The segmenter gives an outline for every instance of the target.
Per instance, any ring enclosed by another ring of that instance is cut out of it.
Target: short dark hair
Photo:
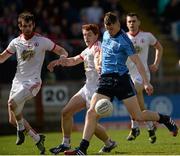
[[[139,15],[137,13],[131,12],[127,14],[126,17],[129,17],[127,16],[131,17],[136,16],[137,18],[138,19],[139,19]]]
[[[20,15],[19,13],[18,20],[18,25],[21,25],[22,20],[24,20],[26,22],[32,21],[34,24],[35,20],[34,15],[30,12],[26,11],[24,13],[23,11]]]
[[[119,19],[116,13],[112,12],[107,12],[105,15],[104,20],[104,24],[109,25],[116,23],[118,20],[119,22]]]
[[[90,31],[91,30],[96,36],[98,33],[98,37],[100,35],[100,31],[98,25],[96,24],[86,24],[82,26],[82,30],[85,30]]]

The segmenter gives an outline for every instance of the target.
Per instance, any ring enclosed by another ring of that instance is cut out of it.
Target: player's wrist
[[[154,63],[154,66],[158,68],[159,67],[159,63]]]
[[[63,54],[59,56],[59,60],[65,58],[67,58],[67,56]]]
[[[61,55],[59,56],[66,56],[67,57],[68,56],[68,52],[63,48],[61,50]]]

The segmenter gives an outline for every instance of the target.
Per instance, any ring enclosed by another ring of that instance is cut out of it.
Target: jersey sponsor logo
[[[135,50],[137,54],[141,53],[142,52],[142,48],[140,46],[136,45],[134,45]]]
[[[27,60],[28,62],[33,56],[34,58],[35,52],[31,49],[27,49],[29,50],[24,50],[21,55],[21,57],[23,61]]]

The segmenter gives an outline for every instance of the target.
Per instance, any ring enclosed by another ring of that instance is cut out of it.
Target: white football
[[[98,115],[102,117],[106,117],[111,115],[113,111],[113,106],[112,102],[107,99],[102,99],[98,100],[95,106],[95,110]]]

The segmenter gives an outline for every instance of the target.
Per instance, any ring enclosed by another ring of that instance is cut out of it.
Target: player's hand
[[[154,64],[153,64],[149,66],[150,71],[154,73],[155,72],[158,70],[158,65]]]
[[[149,83],[145,83],[144,86],[144,88],[147,94],[150,95],[152,94],[154,90],[152,85]]]
[[[58,61],[57,64],[58,65],[64,66],[68,66],[68,58],[65,56],[61,56]]]
[[[58,60],[53,60],[55,61],[51,61],[48,65],[47,67],[50,72],[53,72],[54,71],[54,67],[58,65]]]

